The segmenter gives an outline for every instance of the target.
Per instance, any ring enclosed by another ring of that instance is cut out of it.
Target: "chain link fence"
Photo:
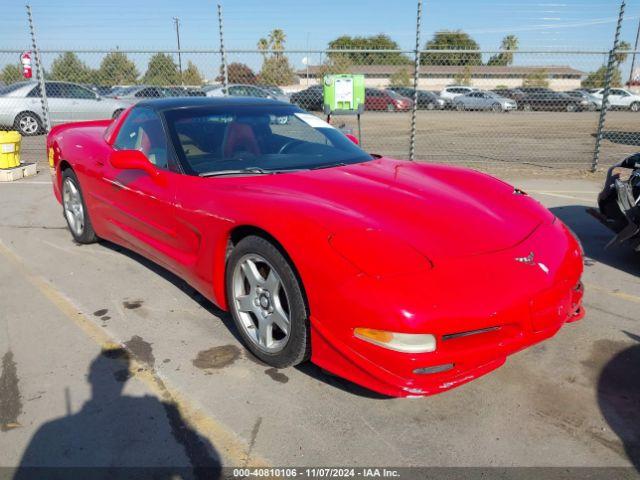
[[[369,152],[401,158],[409,158],[412,109],[417,100],[415,155],[416,160],[468,165],[478,168],[489,166],[590,169],[592,165],[601,109],[607,109],[599,155],[600,166],[607,166],[638,150],[640,139],[640,96],[614,73],[607,105],[603,105],[603,88],[609,52],[423,50],[419,53],[418,92],[414,93],[415,51],[391,50],[227,50],[226,55],[228,86],[224,89],[224,69],[220,50],[144,51],[60,51],[40,50],[51,124],[113,117],[142,99],[183,96],[245,96],[273,98],[292,103],[323,117],[322,76],[341,73],[364,74],[366,87],[365,112],[361,118],[361,144]],[[0,129],[18,129],[24,136],[39,136],[46,130],[38,83],[22,79],[19,50],[0,50]],[[355,116],[333,116],[332,123],[347,133],[359,134]],[[615,70],[621,71],[634,52],[616,52]]]

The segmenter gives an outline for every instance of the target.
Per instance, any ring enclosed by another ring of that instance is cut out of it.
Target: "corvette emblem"
[[[531,251],[528,256],[524,257],[515,257],[515,261],[525,264],[530,265],[536,265],[535,260],[534,262],[535,255],[533,251]]]

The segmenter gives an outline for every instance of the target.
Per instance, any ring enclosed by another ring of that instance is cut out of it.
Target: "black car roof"
[[[136,106],[151,108],[158,111],[162,111],[192,107],[221,106],[289,106],[295,108],[295,106],[289,103],[271,99],[252,97],[169,97],[171,98],[152,99],[141,101]]]

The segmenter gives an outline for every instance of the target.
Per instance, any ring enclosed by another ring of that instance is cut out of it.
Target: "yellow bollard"
[[[20,157],[21,135],[16,131],[0,131],[0,169],[8,169],[18,167],[20,164]]]

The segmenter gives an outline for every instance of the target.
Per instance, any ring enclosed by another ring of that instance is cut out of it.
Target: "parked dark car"
[[[539,110],[544,111],[564,111],[571,112],[585,110],[589,110],[589,102],[583,99],[571,97],[563,93],[555,92],[547,90],[542,91],[524,92],[525,94],[518,101],[519,108],[525,111]]]
[[[506,89],[496,89],[490,90],[493,92],[503,97],[512,99],[513,100],[520,101],[526,94],[521,90],[517,88],[510,88]]]
[[[365,110],[376,111],[387,111],[391,112],[398,111],[407,111],[411,109],[413,104],[412,100],[397,93],[391,90],[386,90],[371,88],[365,88]]]
[[[321,111],[323,108],[323,85],[313,85],[304,90],[294,93],[290,97],[290,102],[306,110]]]
[[[430,91],[422,90],[418,89],[418,109],[424,109],[431,110],[444,108],[446,103],[444,99],[442,99]],[[415,89],[408,87],[400,87],[392,86],[387,89],[413,100],[414,97]]]

